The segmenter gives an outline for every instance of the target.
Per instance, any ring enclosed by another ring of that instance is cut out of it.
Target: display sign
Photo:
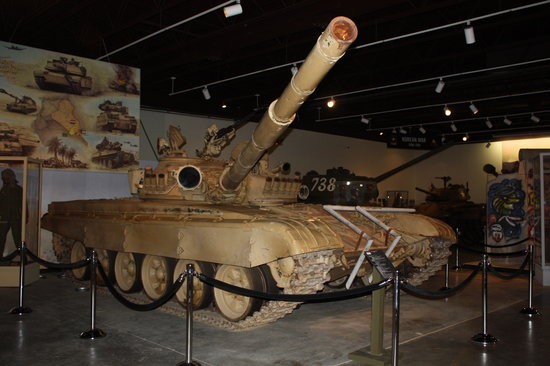
[[[417,136],[403,135],[392,135],[386,146],[389,148],[414,149],[420,149],[429,150],[439,146],[437,139],[424,135]]]
[[[138,166],[140,102],[140,69],[3,42],[0,42],[0,156],[25,156],[40,160],[45,168],[124,171]]]

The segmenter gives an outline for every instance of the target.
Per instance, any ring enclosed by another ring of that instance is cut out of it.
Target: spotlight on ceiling
[[[384,132],[382,131],[380,131],[379,135],[382,136],[384,135]]]
[[[208,100],[212,97],[211,96],[207,86],[204,86],[202,90],[202,93],[205,99]]]
[[[506,115],[503,120],[504,123],[509,126],[513,123],[512,122]]]
[[[292,68],[291,66],[291,72],[293,76],[297,74],[298,70],[298,68],[296,64],[293,64]]]
[[[243,10],[239,0],[237,0],[236,3],[236,4],[225,7],[224,7],[223,11],[226,18],[242,14]]]
[[[533,122],[538,123],[540,122],[540,118],[535,115],[532,113],[530,117],[530,118]]]
[[[442,78],[440,78],[435,88],[435,92],[437,93],[441,93],[445,85],[445,83]]]
[[[222,109],[226,109],[227,108],[227,104],[226,103],[222,103],[221,107]]]
[[[407,134],[407,132],[402,126],[399,130],[400,133],[403,134]]]
[[[420,125],[419,130],[422,134],[426,134],[426,130],[422,125],[421,127]]]
[[[470,23],[470,21],[469,20],[466,24],[466,26],[464,29],[465,40],[467,44],[472,44],[476,42],[475,35],[473,27]]]
[[[465,134],[462,139],[464,142],[468,141],[469,137],[469,135],[467,134]]]
[[[443,134],[441,137],[441,143],[444,143],[446,139],[445,135]]]
[[[450,110],[446,104],[445,104],[444,108],[444,112],[445,116],[450,116],[452,113],[452,111]]]
[[[457,128],[455,124],[454,123],[453,121],[450,126],[452,131],[455,132],[457,132]]]
[[[332,96],[327,102],[326,104],[328,108],[332,108],[334,107],[336,102],[334,98]]]
[[[362,116],[360,121],[365,124],[369,124],[370,123],[370,119],[363,115],[364,116]]]
[[[477,107],[472,103],[474,102],[470,102],[470,106],[469,107],[471,111],[474,115],[478,113],[479,111]]]
[[[485,122],[486,126],[490,129],[494,126],[493,125],[489,118],[487,118]]]

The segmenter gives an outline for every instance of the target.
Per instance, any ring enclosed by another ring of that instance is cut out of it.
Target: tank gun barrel
[[[228,191],[235,190],[264,153],[268,149],[273,145],[289,126],[293,122],[296,112],[318,85],[324,77],[357,37],[357,28],[353,21],[345,17],[335,17],[318,39],[316,44],[298,71],[280,97],[271,103],[271,104],[254,131],[251,138],[238,156],[231,168],[221,176],[220,183],[223,190]]]

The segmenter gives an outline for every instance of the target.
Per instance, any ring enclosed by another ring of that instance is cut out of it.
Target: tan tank
[[[108,100],[99,105],[99,109],[103,111],[98,116],[96,125],[98,129],[111,132],[114,130],[130,133],[135,133],[137,129],[137,119],[133,116],[129,115],[128,108],[123,105],[121,101],[113,102]]]
[[[4,89],[0,89],[0,93],[6,94],[15,100],[6,104],[6,109],[11,112],[19,113],[24,114],[29,114],[37,111],[36,102],[30,97],[26,96],[18,97],[8,92]]]
[[[87,76],[87,70],[80,62],[73,59],[68,60],[65,56],[58,59],[48,60],[44,69],[39,71],[34,71],[34,78],[36,83],[40,89],[68,92],[79,95],[90,91],[92,88],[93,81],[91,77]]]
[[[190,157],[184,149],[185,139],[179,128],[171,127],[168,140],[160,140],[158,146],[163,155],[157,166],[130,172],[131,191],[138,197],[123,199],[88,200],[51,203],[42,221],[42,227],[54,233],[54,248],[60,258],[82,259],[86,248],[97,248],[101,262],[123,292],[143,291],[151,300],[160,297],[191,261],[197,271],[235,285],[260,291],[304,294],[323,290],[325,284],[340,282],[349,273],[364,244],[357,243],[361,237],[373,240],[373,248],[392,248],[391,257],[396,265],[406,260],[419,269],[415,278],[419,281],[441,267],[449,254],[447,249],[455,240],[452,230],[441,222],[408,213],[379,213],[392,230],[351,207],[327,207],[295,203],[301,184],[299,174],[289,177],[282,174],[288,167],[270,168],[266,152],[292,122],[296,111],[357,36],[357,29],[352,21],[344,17],[337,17],[331,21],[302,66],[280,97],[272,103],[248,142],[236,146],[228,163],[214,158],[234,134],[226,129],[222,135],[213,125],[205,136],[205,148],[197,152],[198,157]],[[195,279],[194,308],[207,308],[216,312],[197,312],[219,326],[241,329],[269,323],[291,312],[298,303],[264,301],[235,295],[207,286]],[[365,265],[358,274],[366,279],[370,269]],[[176,298],[185,304],[185,291],[181,289]],[[77,278],[85,277],[85,270],[74,271]],[[395,239],[395,232],[399,232],[400,241]]]

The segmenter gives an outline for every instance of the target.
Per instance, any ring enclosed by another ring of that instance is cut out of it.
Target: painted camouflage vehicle
[[[372,240],[372,248],[391,248],[391,259],[396,263],[408,261],[418,268],[418,282],[440,268],[449,255],[448,248],[455,239],[452,230],[442,222],[404,212],[379,212],[392,230],[379,226],[358,211],[349,211],[296,202],[301,183],[300,175],[285,176],[281,167],[270,168],[267,151],[291,124],[298,109],[357,36],[356,24],[344,16],[332,20],[301,67],[280,97],[271,104],[248,141],[236,146],[228,162],[214,158],[234,134],[225,132],[220,136],[214,126],[208,129],[203,150],[197,153],[198,157],[190,157],[184,149],[186,139],[178,128],[170,127],[167,141],[160,141],[158,146],[163,155],[157,166],[131,172],[130,180],[133,198],[52,202],[42,220],[42,227],[53,232],[54,248],[60,258],[76,261],[85,256],[86,248],[96,248],[101,263],[121,291],[128,293],[142,290],[151,300],[161,297],[189,263],[193,263],[198,272],[234,285],[264,292],[294,294],[314,293],[324,289],[325,284],[339,282],[349,274],[362,248],[361,239]],[[210,287],[194,278],[194,308],[208,310],[194,313],[209,318],[212,324],[233,329],[244,329],[272,322],[293,311],[298,303],[268,301],[236,295]],[[176,296],[178,301],[185,303],[185,291],[180,290]],[[84,278],[86,268],[74,272],[76,278]],[[369,269],[366,265],[359,274],[367,278]],[[332,216],[331,211],[342,212]]]
[[[93,83],[93,79],[87,75],[87,69],[78,61],[64,57],[56,59],[48,60],[43,70],[37,70],[33,73],[36,84],[41,89],[68,92],[74,94],[80,95],[91,91]]]

